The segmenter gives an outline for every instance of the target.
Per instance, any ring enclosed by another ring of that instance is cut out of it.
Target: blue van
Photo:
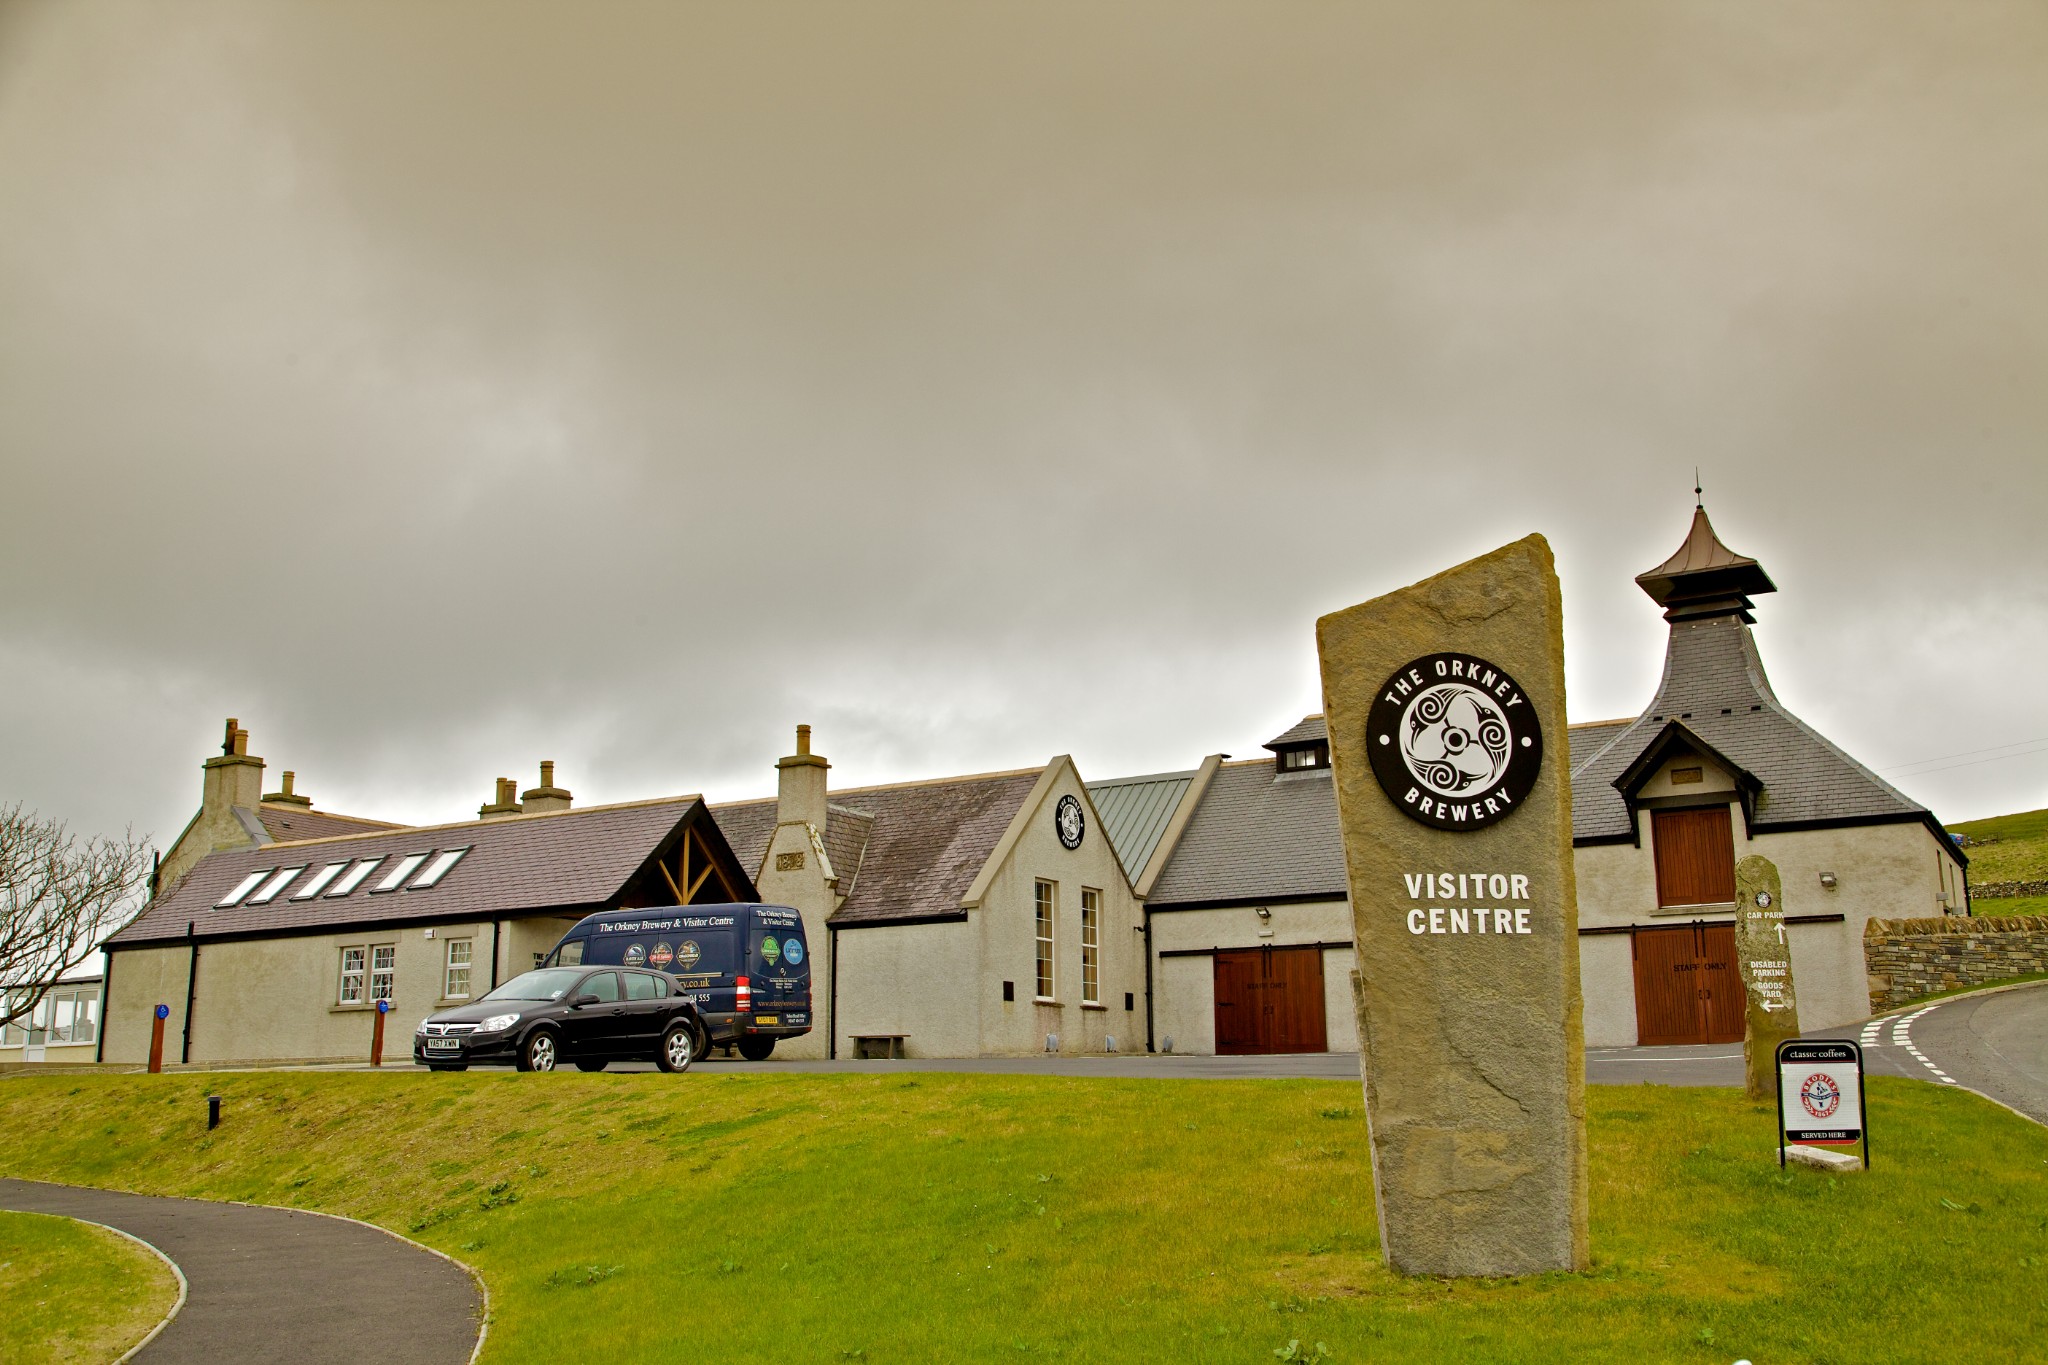
[[[680,992],[694,1003],[709,1033],[702,1046],[734,1046],[747,1060],[766,1060],[779,1039],[804,1035],[813,1028],[810,957],[800,912],[787,906],[752,904],[699,905],[598,912],[577,923],[545,958],[545,966],[612,965],[652,969],[673,977]]]

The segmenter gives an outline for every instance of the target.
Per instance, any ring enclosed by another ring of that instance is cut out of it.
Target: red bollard
[[[390,1001],[383,999],[378,999],[376,1006],[370,1062],[373,1067],[381,1067],[384,1041],[385,1017],[389,1009]]]
[[[158,1003],[153,1012],[152,1031],[148,1062],[148,1073],[153,1074],[161,1074],[165,1022],[169,1013],[167,1004]]]

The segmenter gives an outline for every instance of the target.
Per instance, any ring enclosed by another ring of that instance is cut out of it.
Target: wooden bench
[[[906,1056],[904,1045],[907,1034],[855,1034],[853,1038],[855,1059],[902,1059]]]

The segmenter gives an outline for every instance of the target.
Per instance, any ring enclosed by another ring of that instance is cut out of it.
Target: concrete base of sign
[[[1840,1152],[1818,1147],[1793,1143],[1785,1148],[1786,1161],[1830,1172],[1859,1172],[1864,1169],[1860,1155],[1853,1152]]]

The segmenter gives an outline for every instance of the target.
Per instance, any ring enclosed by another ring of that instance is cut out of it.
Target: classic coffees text
[[[1477,873],[1403,873],[1407,898],[1416,903],[1406,914],[1410,934],[1467,934],[1530,935],[1529,877],[1521,874]],[[1427,905],[1427,899],[1467,902],[1459,905]],[[1474,900],[1488,900],[1497,904],[1472,906]],[[1499,901],[1514,901],[1522,904],[1500,906]]]

